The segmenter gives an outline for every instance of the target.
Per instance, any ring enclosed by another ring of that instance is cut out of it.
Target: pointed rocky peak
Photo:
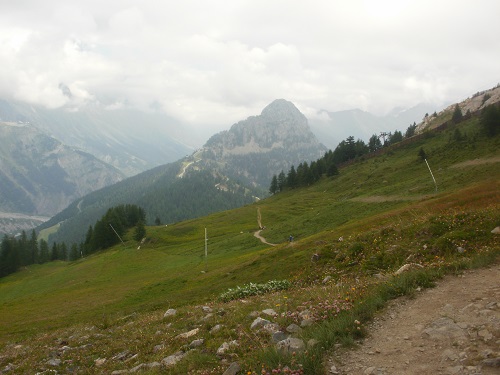
[[[267,120],[274,121],[291,121],[307,122],[307,120],[303,114],[299,111],[293,103],[284,99],[276,99],[262,110],[261,116]]]

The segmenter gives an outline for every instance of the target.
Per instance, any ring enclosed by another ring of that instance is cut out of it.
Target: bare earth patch
[[[452,165],[450,168],[462,168],[480,165],[485,164],[495,163],[499,163],[500,161],[500,156],[496,157],[470,160]]]
[[[437,287],[419,292],[415,299],[403,298],[392,301],[384,312],[367,326],[369,335],[358,348],[348,351],[342,351],[328,360],[327,374],[376,374],[380,375],[399,374],[477,374],[500,374],[500,265],[496,264],[485,269],[466,271],[461,276],[448,276],[438,283]]]
[[[361,202],[366,203],[381,203],[385,202],[408,201],[416,201],[424,199],[428,197],[429,196],[368,196],[366,197],[357,197],[350,199],[353,201]]]

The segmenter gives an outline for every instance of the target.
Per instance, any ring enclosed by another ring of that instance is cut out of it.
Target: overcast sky
[[[160,109],[181,120],[197,126],[225,129],[235,122],[258,113],[275,98],[284,98],[293,102],[306,116],[311,117],[321,108],[331,111],[358,108],[380,115],[397,106],[410,107],[421,102],[429,102],[441,105],[461,100],[478,91],[490,88],[500,82],[500,0],[418,0],[414,1],[394,0],[307,0],[215,0],[97,0],[0,0],[0,97],[31,102],[54,108],[64,106],[73,108],[97,101],[110,109],[129,106]]]

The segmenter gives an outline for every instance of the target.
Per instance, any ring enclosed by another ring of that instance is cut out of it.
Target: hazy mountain
[[[308,126],[307,120],[293,104],[284,100],[276,100],[264,109],[260,116],[253,116],[232,126],[230,130],[221,132],[213,136],[202,148],[191,155],[177,162],[161,166],[132,177],[113,185],[92,193],[73,203],[65,210],[40,227],[42,229],[58,223],[62,223],[58,233],[50,238],[55,241],[74,242],[81,241],[87,228],[103,215],[108,208],[122,204],[135,204],[146,210],[148,223],[152,225],[157,217],[163,223],[169,223],[196,217],[246,204],[267,193],[272,175],[288,169],[293,164],[318,159],[327,149],[318,142]]]
[[[310,129],[307,119],[292,103],[283,99],[279,99],[274,101],[265,108],[259,116],[253,116],[232,126],[229,130],[221,132],[211,137],[204,147],[201,156],[207,164],[216,163],[221,171],[234,179],[244,179],[254,186],[260,186],[267,189],[272,176],[304,161],[310,161],[318,159],[328,149],[320,143]]]
[[[431,114],[438,109],[429,104],[420,104],[409,109],[395,108],[385,116],[377,116],[368,112],[357,109],[333,112],[322,110],[319,115],[309,121],[312,130],[316,135],[328,148],[333,149],[343,140],[350,136],[354,136],[357,139],[361,139],[366,142],[373,134],[383,132],[392,132],[399,130],[404,133],[409,125],[420,122],[424,117],[426,113]]]
[[[24,125],[0,122],[0,183],[0,232],[9,232],[20,229],[28,229],[44,217],[50,217],[63,209],[76,199],[87,194],[92,191],[114,183],[125,177],[120,171],[89,154],[66,146],[57,140],[48,136],[31,125]]]
[[[67,145],[81,149],[114,166],[128,176],[136,174],[159,165],[174,161],[192,152],[192,148],[185,145],[175,139],[175,135],[180,127],[175,120],[160,112],[144,112],[128,109],[107,109],[99,105],[90,105],[76,110],[68,108],[49,109],[42,107],[32,106],[24,103],[0,100],[0,120],[14,122],[28,123],[42,130]]]

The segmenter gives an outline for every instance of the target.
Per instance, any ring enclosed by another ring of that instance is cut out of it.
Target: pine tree
[[[269,192],[274,195],[278,190],[278,180],[276,175],[273,175],[271,182],[270,189],[269,187]]]
[[[141,219],[137,224],[136,229],[135,227],[134,239],[137,241],[141,241],[146,235],[146,230],[144,224],[144,223]]]
[[[456,104],[454,110],[453,114],[452,115],[452,120],[455,124],[460,122],[461,121],[463,117],[462,112],[458,104]]]

